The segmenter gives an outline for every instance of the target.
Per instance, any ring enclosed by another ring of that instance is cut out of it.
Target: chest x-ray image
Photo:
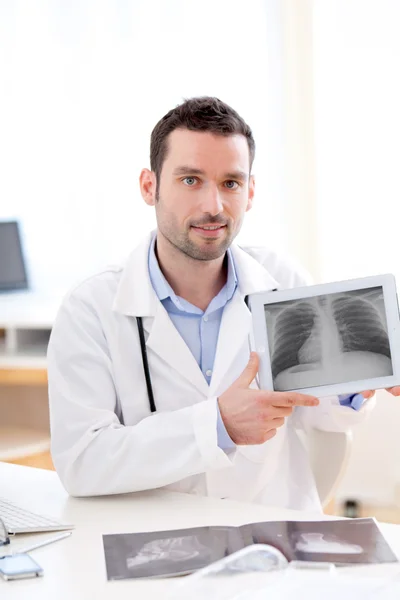
[[[265,305],[265,315],[274,388],[277,392],[393,375],[392,361],[384,303],[383,290],[380,286],[286,301]]]

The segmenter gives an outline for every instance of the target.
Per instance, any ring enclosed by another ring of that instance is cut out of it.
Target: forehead
[[[169,170],[184,165],[189,165],[208,172],[219,170],[227,172],[238,169],[249,172],[249,150],[247,140],[244,135],[238,134],[225,136],[207,132],[192,131],[185,129],[176,129],[168,137],[168,149],[163,169]]]

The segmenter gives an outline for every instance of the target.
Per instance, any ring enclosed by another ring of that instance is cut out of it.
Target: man
[[[124,268],[110,268],[78,285],[65,299],[53,328],[48,355],[53,460],[63,484],[71,494],[79,496],[121,493],[162,487],[185,492],[231,498],[297,508],[319,508],[319,501],[307,455],[295,429],[315,427],[326,430],[345,430],[364,419],[371,407],[371,392],[342,399],[343,407],[337,397],[319,400],[306,394],[259,391],[254,382],[258,367],[258,356],[249,349],[250,316],[244,297],[250,293],[305,284],[303,277],[277,255],[261,248],[242,249],[232,243],[254,198],[254,180],[251,171],[255,148],[251,130],[234,110],[216,98],[194,98],[173,109],[158,122],[151,135],[151,171],[145,168],[140,175],[140,189],[145,202],[156,209],[157,229],[131,255]],[[139,328],[143,324],[145,348],[141,350]]]

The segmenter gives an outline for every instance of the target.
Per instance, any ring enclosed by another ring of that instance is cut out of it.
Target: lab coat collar
[[[153,233],[149,233],[143,241],[135,248],[126,261],[113,303],[113,310],[127,316],[154,316],[156,312],[159,301],[151,283],[148,267],[148,255]]]
[[[172,368],[183,376],[203,394],[210,397],[219,394],[226,374],[241,348],[248,342],[251,325],[250,313],[244,301],[244,297],[251,293],[270,290],[279,286],[266,269],[239,247],[231,246],[238,280],[238,288],[224,310],[218,341],[213,373],[209,387],[193,355],[178,332],[152,286],[148,268],[148,255],[152,234],[150,234],[130,255],[122,274],[114,301],[113,310],[132,317],[142,316],[144,328],[147,334],[146,346],[157,354]]]
[[[193,306],[184,299],[178,297],[164,276],[158,262],[155,251],[155,246],[156,236],[155,233],[151,240],[149,251],[148,262],[150,280],[158,298],[162,301],[169,298],[179,312],[188,312],[193,313]],[[230,249],[227,250],[227,281],[224,287],[220,291],[215,298],[212,305],[213,310],[225,305],[232,298],[237,286],[237,278],[232,253]],[[201,314],[201,310],[195,307],[195,314]]]
[[[154,232],[151,232],[129,256],[122,274],[114,301],[113,310],[128,316],[155,316],[160,302],[153,288],[150,278],[148,267],[148,253]],[[242,298],[253,293],[272,290],[279,287],[278,283],[258,261],[237,245],[233,244],[231,248],[235,266],[238,283],[238,290]]]
[[[253,293],[269,291],[280,288],[278,283],[270,274],[265,267],[239,246],[234,243],[231,248],[235,265],[240,292],[243,297]]]

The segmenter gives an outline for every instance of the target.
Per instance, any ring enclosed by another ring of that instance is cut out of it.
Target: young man
[[[259,358],[249,348],[250,315],[244,300],[248,293],[302,285],[305,280],[280,257],[263,248],[241,249],[233,243],[247,211],[253,206],[254,180],[251,172],[255,148],[251,130],[234,110],[216,98],[194,98],[173,109],[158,122],[151,135],[151,170],[142,170],[139,183],[144,201],[155,208],[158,228],[133,252],[124,268],[108,269],[82,283],[65,298],[51,335],[48,359],[53,461],[63,483],[70,494],[79,496],[121,493],[162,487],[185,492],[259,502],[295,508],[319,508],[319,501],[307,455],[295,429],[315,427],[326,430],[345,430],[364,419],[371,407],[370,394],[346,398],[342,407],[337,397],[322,400],[296,393],[280,393],[258,390],[254,383]],[[138,326],[143,325],[146,352],[142,352]]]

